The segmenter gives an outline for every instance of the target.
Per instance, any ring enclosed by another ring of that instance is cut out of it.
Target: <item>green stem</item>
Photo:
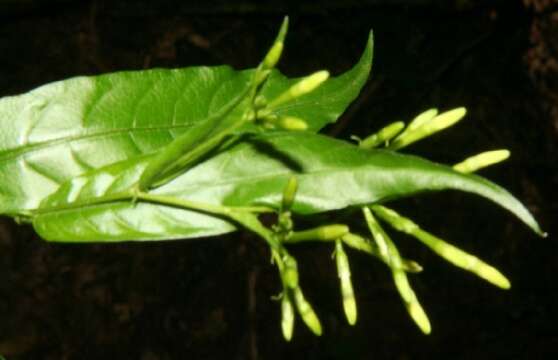
[[[236,208],[195,202],[170,196],[152,194],[140,192],[136,196],[137,199],[153,203],[177,207],[222,216],[238,223],[261,237],[270,245],[272,249],[281,250],[282,248],[278,240],[274,237],[273,232],[261,224],[256,214],[246,208]],[[266,208],[248,208],[251,210],[257,210],[261,212]]]

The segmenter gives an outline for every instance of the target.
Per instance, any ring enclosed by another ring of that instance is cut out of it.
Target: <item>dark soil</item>
[[[433,334],[424,337],[408,317],[384,266],[360,254],[350,252],[359,309],[359,323],[353,328],[344,323],[330,247],[315,244],[292,249],[301,264],[302,284],[322,319],[325,333],[317,339],[298,322],[293,342],[285,344],[279,329],[279,304],[269,299],[281,290],[265,244],[247,233],[209,239],[142,244],[138,243],[69,245],[42,242],[29,226],[19,226],[9,219],[0,219],[0,353],[11,359],[305,359],[554,359],[558,353],[558,292],[557,199],[558,177],[558,72],[557,68],[558,8],[556,1],[373,1],[285,1],[232,3],[208,0],[195,5],[185,1],[76,1],[0,0],[0,96],[19,93],[48,82],[78,75],[90,75],[121,70],[228,63],[238,68],[253,67],[265,52],[284,14],[291,14],[291,26],[281,71],[293,76],[325,68],[337,74],[351,67],[362,50],[369,30],[374,28],[376,43],[373,76],[360,98],[339,122],[325,131],[347,139],[352,134],[366,135],[393,120],[407,120],[426,108],[466,106],[469,112],[466,120],[446,133],[414,146],[411,151],[440,162],[451,163],[487,149],[508,148],[512,153],[511,161],[481,173],[507,188],[527,205],[551,236],[539,239],[509,214],[482,199],[453,192],[426,195],[397,202],[394,206],[431,231],[496,265],[512,280],[512,290],[504,292],[452,267],[405,237],[395,237],[404,253],[425,265],[425,271],[411,280],[433,323]]]

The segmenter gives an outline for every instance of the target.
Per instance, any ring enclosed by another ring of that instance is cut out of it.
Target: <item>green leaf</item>
[[[211,68],[205,67],[171,70],[162,69],[132,72],[122,72],[91,77],[79,77],[46,85],[23,95],[5,98],[0,101],[0,213],[16,213],[23,209],[33,209],[47,195],[56,190],[60,183],[79,174],[108,164],[155,151],[198,122],[219,111],[245,83],[249,73],[235,71],[229,67],[224,66]]]
[[[447,166],[441,165],[413,156],[400,154],[385,150],[364,150],[345,142],[315,134],[274,132],[262,135],[240,144],[198,165],[185,174],[150,193],[206,204],[243,207],[261,205],[280,209],[283,189],[289,178],[296,174],[299,189],[291,210],[294,214],[311,214],[363,204],[380,203],[426,191],[436,191],[448,189],[460,190],[477,194],[495,202],[515,215],[535,231],[541,233],[538,225],[526,208],[506,190],[480,176],[460,173]],[[170,239],[196,237],[225,233],[233,230],[234,226],[224,219],[172,207],[143,203],[133,204],[130,200],[94,205],[90,205],[92,197],[97,197],[96,201],[110,201],[134,182],[146,159],[134,162],[130,160],[72,180],[61,187],[59,191],[45,200],[32,220],[36,230],[45,239],[57,241],[105,241]]]
[[[310,93],[295,100],[273,108],[272,114],[279,116],[290,116],[303,119],[307,122],[309,131],[316,132],[329,123],[335,122],[339,116],[359,94],[369,76],[372,65],[374,39],[371,31],[364,51],[358,62],[352,69],[337,77],[330,78],[318,88]],[[273,71],[261,94],[266,100],[272,100],[285,91],[301,78],[290,80],[277,71]]]
[[[43,199],[57,190],[60,184],[82,173],[124,160],[155,152],[192,127],[218,113],[240,93],[254,70],[236,71],[227,66],[212,67],[196,67],[169,70],[165,69],[130,71],[87,77],[78,77],[45,85],[22,95],[0,99],[0,214],[17,215],[26,214],[36,208]],[[283,116],[296,116],[306,120],[310,130],[317,131],[327,123],[335,121],[358,94],[368,77],[372,60],[372,36],[363,55],[353,69],[338,77],[327,80],[318,90],[277,107],[272,113]],[[282,75],[274,70],[261,90],[261,96],[271,100],[297,82]]]

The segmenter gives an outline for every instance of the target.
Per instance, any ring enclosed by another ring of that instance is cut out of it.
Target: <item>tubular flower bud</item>
[[[299,279],[298,270],[296,261],[293,257],[289,255],[285,255],[283,258],[284,267],[283,276],[284,281],[288,288],[294,289],[298,287],[298,283]]]
[[[408,311],[410,315],[421,330],[425,334],[431,334],[431,325],[429,319],[427,315],[422,307],[418,302],[413,302],[415,303],[410,303],[408,307]]]
[[[430,136],[455,124],[465,116],[466,112],[466,108],[460,107],[440,114],[429,121],[421,120],[422,124],[412,130],[406,131],[393,141],[389,148],[396,150],[407,146],[426,137]]]
[[[303,78],[273,100],[269,103],[268,108],[274,108],[284,103],[295,99],[299,97],[309,93],[313,91],[329,78],[329,72],[324,70],[312,74]]]
[[[509,280],[495,268],[472,255],[423,230],[411,220],[400,215],[394,211],[379,205],[375,205],[371,207],[377,215],[397,230],[408,234],[416,238],[429,248],[447,261],[463,269],[471,272],[500,288],[508,290],[511,286]]]
[[[355,325],[357,318],[357,310],[354,292],[351,280],[351,275],[348,258],[343,248],[341,240],[337,240],[335,250],[336,261],[338,276],[340,280],[341,291],[344,311],[348,322],[351,325]]]
[[[466,173],[472,173],[478,170],[501,162],[509,158],[510,154],[508,150],[504,149],[502,150],[497,150],[484,152],[468,158],[461,162],[453,166],[453,169],[459,172]]]
[[[322,328],[319,319],[314,311],[312,307],[305,298],[299,286],[293,290],[294,299],[296,307],[302,319],[307,326],[315,335],[320,336],[322,333]]]
[[[409,124],[406,130],[407,131],[411,131],[416,129],[419,128],[425,124],[430,121],[438,115],[438,110],[434,108],[427,110],[415,117]]]
[[[286,341],[290,341],[292,338],[295,317],[294,316],[294,308],[292,303],[289,297],[285,292],[281,299],[281,327],[283,335]]]
[[[343,243],[352,248],[366,253],[376,257],[380,260],[387,264],[387,262],[385,258],[381,256],[380,252],[377,245],[371,243],[371,241],[365,238],[358,235],[352,233],[348,233],[342,237]],[[401,260],[402,270],[413,273],[419,273],[423,270],[422,266],[415,261],[407,259],[402,258]]]
[[[401,132],[405,126],[403,122],[396,122],[386,126],[376,133],[369,136],[363,140],[359,143],[359,147],[365,149],[371,149],[381,145],[384,143],[389,141]]]
[[[433,108],[425,111],[416,116],[399,135],[396,140],[405,136],[409,133],[419,128],[426,123],[432,120],[438,113],[438,109]]]
[[[279,118],[276,123],[278,127],[279,127],[286,130],[293,131],[303,131],[308,129],[308,125],[304,120],[297,117],[291,116],[286,116],[282,117],[279,117]]]
[[[387,252],[388,264],[390,266],[394,282],[399,293],[409,314],[419,328],[426,334],[431,333],[431,326],[427,316],[419,302],[413,290],[410,285],[406,274],[402,267],[402,260],[398,250],[393,242],[385,232],[375,218],[369,208],[364,207],[363,211],[370,230],[377,243],[380,239],[385,244]]]
[[[284,45],[284,41],[288,28],[289,20],[286,16],[283,21],[278,34],[272,46],[266,55],[262,63],[262,68],[268,70],[274,68],[281,56],[283,49]]]
[[[284,45],[283,42],[275,42],[269,51],[266,55],[263,61],[263,68],[266,69],[273,69],[279,60],[283,50]]]
[[[328,225],[322,226],[312,229],[297,232],[293,232],[291,236],[286,240],[289,242],[297,242],[313,240],[322,241],[331,241],[336,240],[350,232],[348,226],[340,224],[335,224],[333,225]]]

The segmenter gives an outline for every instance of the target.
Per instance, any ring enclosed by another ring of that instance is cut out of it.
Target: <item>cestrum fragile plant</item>
[[[505,159],[510,155],[505,149],[481,154],[449,167],[397,151],[456,123],[466,114],[463,107],[441,113],[434,109],[423,112],[406,125],[398,121],[363,139],[355,138],[356,144],[317,134],[324,125],[335,121],[357,96],[368,77],[372,62],[372,33],[361,58],[351,70],[331,79],[327,70],[291,80],[275,69],[283,49],[289,20],[285,19],[269,52],[255,69],[237,71],[227,66],[121,72],[89,77],[78,77],[45,85],[26,94],[0,99],[0,213],[30,224],[46,241],[73,242],[155,241],[207,237],[244,229],[263,239],[268,245],[282,285],[279,299],[282,314],[281,327],[284,338],[290,340],[298,316],[315,335],[322,334],[321,322],[302,290],[296,260],[287,250],[299,242],[319,241],[331,244],[340,284],[342,304],[349,325],[357,322],[357,309],[346,247],[369,254],[388,266],[396,287],[411,318],[425,334],[431,331],[430,322],[410,285],[407,274],[421,272],[421,265],[402,256],[382,224],[416,238],[441,257],[503,289],[510,288],[510,283],[498,270],[419,227],[411,220],[388,208],[386,202],[422,192],[451,189],[474,193],[502,206],[540,235],[545,235],[529,211],[506,190],[472,172]],[[368,232],[353,231],[347,224],[325,224],[308,230],[296,227],[296,218],[335,210],[360,211]],[[259,219],[262,213],[276,214],[276,223],[267,226]]]

